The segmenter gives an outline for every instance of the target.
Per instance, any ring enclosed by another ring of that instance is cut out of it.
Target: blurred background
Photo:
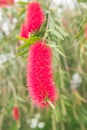
[[[14,5],[2,8],[0,5],[0,130],[87,130],[87,32],[85,28],[87,21],[87,0],[46,0],[48,1],[41,0],[37,0],[40,2],[45,13],[49,12],[49,24],[48,22],[49,28],[53,31],[50,31],[47,37],[48,44],[52,48],[53,54],[53,67],[54,75],[56,86],[59,92],[59,98],[55,106],[55,111],[50,108],[49,109],[43,108],[45,109],[40,109],[35,107],[30,100],[26,85],[26,68],[27,54],[19,53],[19,57],[16,57],[17,51],[20,44],[20,40],[16,37],[19,36],[21,23],[23,23],[25,17],[26,5],[29,0],[23,1],[16,0]],[[13,109],[15,105],[18,107],[20,113],[20,117],[18,121],[13,120]],[[22,44],[26,41],[21,41],[21,45]]]

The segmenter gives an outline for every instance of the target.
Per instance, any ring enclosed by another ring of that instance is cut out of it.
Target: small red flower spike
[[[21,26],[20,32],[20,36],[26,38],[28,38],[28,33],[26,29],[24,22]]]
[[[44,14],[42,9],[39,3],[37,2],[32,2],[28,4],[26,13],[25,24],[27,29],[29,33],[32,33],[34,31],[40,30],[39,29],[43,23],[44,21]]]
[[[16,105],[13,109],[13,117],[15,121],[18,121],[20,117],[19,116],[19,110],[17,106]]]
[[[85,36],[87,40],[87,23],[85,26]]]
[[[13,5],[14,4],[14,0],[0,0],[0,7],[5,7],[9,5]]]
[[[38,105],[36,106],[42,106],[40,107],[47,106],[47,100],[48,100],[53,103],[57,98],[57,92],[55,86],[54,80],[53,80],[52,63],[52,53],[51,48],[47,46],[45,42],[43,44],[43,41],[39,41],[37,42],[32,45],[31,46],[29,51],[27,67],[27,71],[26,76],[27,80],[27,84],[30,96],[34,104]]]

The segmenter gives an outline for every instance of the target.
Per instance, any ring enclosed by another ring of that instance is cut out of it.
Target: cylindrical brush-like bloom
[[[0,0],[0,7],[6,7],[6,6],[14,4],[14,0]]]
[[[85,36],[87,40],[87,23],[85,26]]]
[[[13,109],[13,117],[15,121],[18,121],[20,117],[19,112],[19,110],[17,106],[16,105]]]
[[[20,34],[20,36],[26,38],[28,38],[28,33],[24,23],[21,25]]]
[[[25,24],[28,31],[28,32],[32,33],[30,32],[36,31],[40,28],[43,23],[44,19],[44,14],[42,9],[39,3],[37,2],[32,2],[28,4],[27,7],[26,13]]]
[[[26,77],[27,79],[27,84],[30,96],[34,104],[38,105],[36,106],[40,106],[42,107],[47,105],[47,100],[48,100],[53,103],[56,99],[57,95],[55,85],[53,78],[52,65],[52,55],[51,48],[46,45],[46,43],[41,42],[43,41],[39,41],[37,42],[32,45],[31,46],[29,52],[28,58],[27,71]]]

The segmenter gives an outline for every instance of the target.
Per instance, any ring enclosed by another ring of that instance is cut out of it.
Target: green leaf
[[[27,38],[27,43],[24,44],[19,47],[18,50],[24,49],[25,48],[32,44],[36,41],[40,40],[41,38],[35,36],[31,36],[28,40]]]
[[[21,102],[25,102],[26,101],[22,98],[18,96],[16,96],[17,100]]]
[[[53,110],[55,110],[55,107],[50,100],[47,100],[48,103]]]
[[[28,4],[28,2],[27,2],[20,1],[16,3],[24,5]]]
[[[22,45],[17,49],[20,50],[21,50],[29,46],[29,43],[27,43]]]
[[[67,97],[63,94],[61,94],[61,98],[65,100],[67,100]]]
[[[62,40],[64,40],[64,39],[60,33],[58,31],[54,30],[51,32],[53,34],[58,38]]]
[[[64,57],[66,57],[59,49],[55,48],[54,48],[58,53]]]
[[[21,36],[16,36],[17,39],[22,41],[27,42],[29,40],[27,38],[19,37]]]
[[[76,34],[73,38],[78,38],[84,31],[84,29],[81,30],[81,31]]]
[[[34,40],[34,42],[41,39],[40,37],[35,36],[31,36],[28,40],[28,42],[33,42]]]
[[[49,16],[49,28],[50,28],[54,29],[55,25],[55,23],[51,14]]]
[[[21,52],[16,55],[16,57],[21,56],[22,56],[28,52],[28,50],[25,50]]]
[[[23,8],[18,12],[18,16],[20,16],[25,13],[25,8]]]
[[[66,107],[64,101],[62,99],[61,102],[62,113],[65,117],[67,114]]]
[[[65,37],[70,35],[64,31],[63,30],[62,28],[57,25],[55,25],[55,29],[56,29],[63,35],[61,36],[65,36]]]

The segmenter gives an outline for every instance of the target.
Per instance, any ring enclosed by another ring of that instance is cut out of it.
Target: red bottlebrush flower
[[[42,40],[35,43],[36,44],[31,45],[29,52],[27,68],[27,74],[26,74],[28,90],[29,90],[30,96],[32,100],[37,106],[41,106],[42,107],[47,105],[47,99],[52,102],[54,102],[55,101],[57,96],[56,91],[55,85],[53,80],[52,63],[52,55],[51,48],[46,45],[46,43],[43,44]]]
[[[24,22],[21,26],[20,32],[20,36],[26,38],[28,38],[28,33],[26,29]]]
[[[15,121],[18,121],[19,119],[19,110],[17,106],[16,105],[13,109],[13,117]]]
[[[87,23],[85,26],[85,36],[87,39]]]
[[[6,6],[14,4],[14,0],[0,0],[0,7],[6,7]]]
[[[42,9],[39,3],[37,2],[32,2],[28,4],[26,14],[25,24],[27,28],[28,32],[30,32],[37,31],[40,27],[42,24],[44,20],[44,14]]]

